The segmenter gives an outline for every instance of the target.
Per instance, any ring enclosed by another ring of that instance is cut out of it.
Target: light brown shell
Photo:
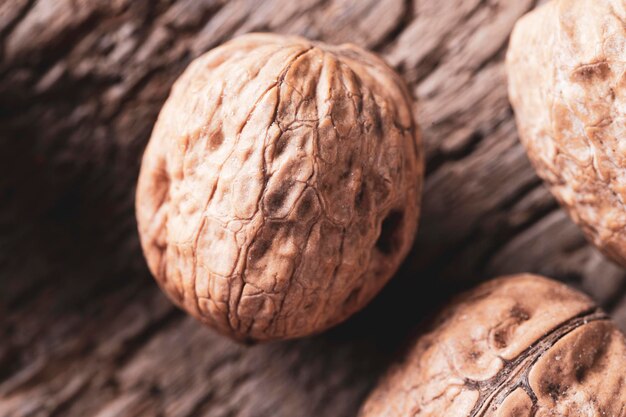
[[[507,58],[510,100],[515,110],[520,137],[538,173],[548,184],[552,192],[590,239],[604,252],[626,267],[626,0],[554,0],[525,16],[517,24],[513,33]]]
[[[366,402],[360,417],[558,417],[622,417],[626,415],[626,339],[604,313],[595,307],[588,297],[560,283],[532,275],[520,275],[498,279],[482,285],[460,297],[439,314],[431,331],[421,336],[405,357],[382,380]]]
[[[151,271],[170,298],[201,321],[239,340],[263,340],[291,338],[316,333],[342,321],[365,305],[393,275],[410,248],[417,225],[423,174],[421,143],[412,114],[412,101],[402,81],[381,59],[353,45],[331,46],[301,38],[266,34],[249,34],[231,41],[194,60],[175,85],[160,114],[144,156],[138,184],[136,206],[141,242]]]

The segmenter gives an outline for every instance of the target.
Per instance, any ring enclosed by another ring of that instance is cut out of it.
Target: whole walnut
[[[179,78],[161,112],[144,155],[136,197],[136,209],[142,246],[150,269],[165,292],[173,301],[204,323],[238,340],[251,341],[292,338],[316,333],[337,324],[364,306],[393,275],[411,247],[417,224],[424,169],[421,142],[412,112],[412,100],[402,80],[381,59],[353,45],[332,46],[298,37],[252,33],[235,39],[197,58]]]
[[[507,58],[510,98],[515,111],[521,139],[538,173],[548,184],[552,192],[587,235],[605,253],[626,267],[626,0],[553,0],[522,18],[517,24],[513,33]]]
[[[361,417],[445,417],[487,416],[514,417],[581,417],[622,417],[626,415],[626,339],[605,314],[586,296],[560,283],[532,275],[517,275],[488,282],[459,297],[438,315],[431,331],[421,336],[402,361],[390,370],[367,400],[361,412]]]

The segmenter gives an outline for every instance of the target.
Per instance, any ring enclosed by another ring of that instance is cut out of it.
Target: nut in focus
[[[421,142],[412,116],[411,99],[401,79],[377,57],[352,45],[330,46],[301,38],[252,33],[235,39],[196,59],[178,80],[160,114],[144,156],[137,190],[136,207],[141,243],[151,271],[168,296],[200,321],[238,340],[266,340],[292,338],[319,332],[347,318],[366,304],[392,276],[410,248],[417,224],[423,173]]]

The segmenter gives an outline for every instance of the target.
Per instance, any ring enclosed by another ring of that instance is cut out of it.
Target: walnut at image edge
[[[539,174],[548,184],[552,192],[590,239],[607,255],[626,267],[626,0],[554,0],[521,18],[514,29],[507,58],[510,98],[515,112],[521,140]]]
[[[360,417],[439,417],[443,416],[458,417],[498,416],[503,417],[557,417],[605,416],[620,417],[626,416],[626,339],[606,315],[586,296],[558,282],[534,275],[519,275],[498,279],[484,284],[456,299],[436,317],[431,331],[421,336],[405,357],[384,376],[363,407]]]
[[[300,38],[266,34],[250,34],[235,39],[197,58],[177,81],[160,114],[144,156],[137,189],[136,208],[141,241],[151,272],[171,299],[202,322],[238,340],[255,341],[290,338],[313,334],[340,322],[364,306],[393,275],[411,247],[417,224],[423,173],[421,142],[412,116],[411,99],[401,79],[381,59],[351,44],[332,46]]]

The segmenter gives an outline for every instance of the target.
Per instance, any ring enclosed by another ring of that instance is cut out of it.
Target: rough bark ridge
[[[625,274],[590,246],[536,178],[518,141],[506,91],[502,60],[514,20],[536,5],[532,0],[353,1],[343,0],[270,1],[146,1],[14,0],[0,3],[0,202],[0,409],[3,416],[63,415],[274,416],[353,416],[365,394],[426,309],[444,296],[437,288],[459,288],[498,274],[531,271],[573,282],[589,293],[626,329]],[[417,101],[426,148],[427,170],[421,226],[413,252],[398,275],[366,311],[331,332],[306,340],[244,348],[225,340],[178,312],[161,294],[149,276],[139,249],[133,211],[133,195],[141,152],[172,83],[192,58],[239,33],[264,30],[303,35],[332,43],[350,41],[379,52],[404,75]],[[424,282],[437,294],[425,292]]]

